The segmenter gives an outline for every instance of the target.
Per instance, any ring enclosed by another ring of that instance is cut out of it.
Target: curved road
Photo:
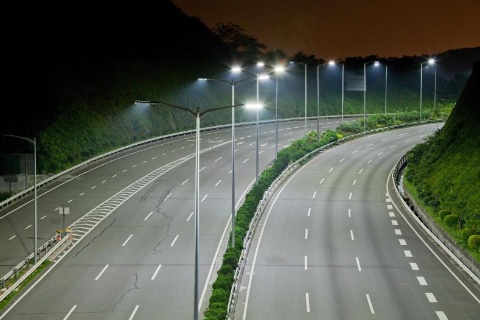
[[[235,319],[456,319],[480,319],[480,291],[459,271],[450,262],[417,228],[400,203],[391,183],[386,183],[395,162],[417,143],[436,130],[439,124],[431,124],[366,136],[325,151],[296,172],[274,194],[259,224],[248,255],[235,312]]]
[[[40,282],[35,282],[0,315],[0,319],[191,319],[193,315],[194,238],[194,153],[195,147],[194,136],[184,136],[136,148],[102,161],[62,181],[40,190],[38,199],[39,245],[51,237],[57,229],[62,227],[62,218],[56,210],[61,204],[70,207],[71,214],[66,217],[68,226],[73,224],[73,240],[67,254],[60,254]],[[231,132],[227,130],[201,133],[200,212],[200,271],[201,307],[205,308],[207,301],[205,290],[216,257],[231,215]],[[26,199],[0,216],[0,257],[5,273],[32,251],[32,220],[33,202]],[[255,126],[236,129],[236,196],[237,202],[252,183],[255,175]],[[264,167],[273,159],[275,135],[274,125],[260,127],[260,168]],[[304,127],[298,123],[280,124],[279,150],[303,135]],[[323,120],[321,130],[337,127],[339,120]],[[313,122],[308,125],[313,130],[317,125]]]

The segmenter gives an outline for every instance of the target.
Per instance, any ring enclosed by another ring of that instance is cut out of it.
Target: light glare
[[[241,67],[239,66],[233,66],[231,69],[232,72],[237,73],[241,71]]]
[[[259,109],[263,108],[263,105],[259,103],[251,103],[247,104],[244,106],[248,109]]]
[[[327,63],[331,66],[335,64],[335,61],[333,60],[331,60]]]
[[[429,65],[430,64],[431,65],[435,63],[435,59],[431,58],[428,60]]]

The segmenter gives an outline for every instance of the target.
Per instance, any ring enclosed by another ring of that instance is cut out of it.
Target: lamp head
[[[258,77],[259,80],[264,80],[269,79],[269,75],[267,74],[259,74]]]
[[[281,73],[285,71],[285,68],[282,66],[276,66],[274,69],[276,73]]]
[[[264,67],[264,62],[257,62],[256,66],[257,64],[257,67]]]
[[[374,64],[375,67],[380,65],[381,64],[377,61],[375,61]]]
[[[241,67],[239,66],[233,66],[231,69],[232,72],[237,73],[241,71]]]
[[[335,61],[334,60],[330,60],[328,63],[328,65],[332,66],[335,65]]]
[[[205,78],[198,78],[199,81],[206,81],[209,79]]]
[[[428,64],[431,65],[435,63],[435,59],[433,58],[431,58],[428,60]]]
[[[258,109],[256,110],[263,108],[263,105],[259,103],[248,103],[244,106],[248,109]]]

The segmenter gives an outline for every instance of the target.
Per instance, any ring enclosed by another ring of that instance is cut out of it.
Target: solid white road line
[[[133,234],[130,234],[130,235],[125,241],[122,245],[123,246],[125,246],[131,238],[132,238]]]
[[[425,286],[427,286],[428,285],[424,277],[418,276],[417,275],[417,279],[420,285]]]
[[[152,280],[154,280],[156,277],[158,273],[161,268],[162,265],[159,265],[156,269],[151,279]]]
[[[369,296],[369,294],[366,294],[367,301],[371,312],[373,314],[375,314],[373,306]]]
[[[309,313],[310,313],[310,306],[309,297],[309,293],[306,293],[306,312]]]
[[[74,305],[63,319],[64,320],[68,319],[75,309],[76,309],[77,305]]]
[[[432,303],[436,303],[437,301],[433,293],[425,293],[429,302]]]
[[[153,211],[149,213],[144,219],[145,222],[153,213]]]
[[[176,236],[171,244],[171,247],[173,247],[179,236],[180,235],[176,235]]]
[[[129,316],[129,320],[132,320],[134,317],[139,307],[139,305],[136,305],[130,317]]]
[[[361,268],[360,264],[359,259],[360,258],[356,257],[356,261],[358,269],[358,271],[362,271]]]
[[[97,276],[95,279],[96,282],[102,275],[109,266],[108,263],[101,271]]]

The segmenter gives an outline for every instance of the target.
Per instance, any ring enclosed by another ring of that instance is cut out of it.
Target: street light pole
[[[431,58],[429,60],[421,63],[420,68],[420,114],[419,116],[421,122],[422,118],[422,114],[423,94],[423,65],[428,63],[428,64],[432,65],[435,63],[435,59]],[[435,92],[436,90],[436,71],[435,73]],[[435,105],[435,100],[436,98],[434,95],[434,103]],[[436,91],[435,94],[436,96]]]
[[[367,88],[366,73],[366,65],[372,63],[376,66],[380,65],[378,61],[371,61],[369,62],[365,62],[364,65],[364,134],[366,131],[366,92]]]
[[[387,77],[388,71],[388,67],[389,66],[385,65],[385,108],[384,112],[386,115],[387,111],[387,92],[388,82]]]
[[[275,70],[276,78],[275,100],[275,118],[276,130],[275,149],[275,159],[277,159],[278,151],[278,79],[279,73],[283,72],[285,69],[285,68],[281,66],[277,66],[273,69]]]
[[[200,121],[201,117],[210,112],[217,111],[229,108],[234,108],[242,105],[243,104],[236,105],[213,108],[202,111],[201,112],[199,107],[195,112],[188,108],[182,107],[158,101],[140,100],[136,100],[135,104],[156,104],[181,110],[190,114],[196,118],[196,128],[195,169],[195,259],[194,282],[194,320],[198,320],[198,314],[200,309],[199,300],[199,227],[199,217],[200,211],[199,186],[200,158]]]
[[[6,134],[5,136],[18,138],[24,140],[28,141],[33,144],[34,152],[34,255],[34,263],[36,264],[38,260],[38,233],[37,212],[37,173],[36,162],[37,164],[36,157],[36,139],[35,137],[32,139],[24,137],[13,135]]]
[[[290,63],[296,64],[300,64],[304,66],[304,79],[305,85],[304,83],[305,89],[304,88],[305,95],[305,99],[304,97],[305,104],[305,108],[304,112],[305,116],[304,115],[305,121],[305,136],[307,133],[307,63],[296,62],[294,61],[290,61]]]
[[[243,79],[238,81],[230,81],[218,79],[208,78],[198,78],[198,80],[203,81],[214,81],[218,82],[225,83],[231,86],[232,92],[231,90],[231,94],[232,116],[231,114],[232,122],[231,126],[232,136],[231,152],[232,160],[232,185],[231,189],[232,193],[231,200],[232,198],[231,209],[231,221],[232,219],[231,228],[232,235],[231,240],[231,247],[234,248],[235,246],[235,217],[236,213],[235,196],[235,114],[234,110],[235,96],[235,85],[243,82],[253,80],[252,78]]]

